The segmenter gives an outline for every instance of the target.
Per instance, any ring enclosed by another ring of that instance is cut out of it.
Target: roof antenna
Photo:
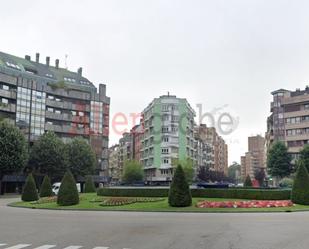
[[[168,96],[170,96],[170,92],[168,90]]]
[[[68,55],[66,53],[65,55],[65,69],[68,69],[67,62]]]

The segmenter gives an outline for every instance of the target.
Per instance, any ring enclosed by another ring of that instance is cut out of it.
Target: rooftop
[[[4,68],[8,70],[12,70],[17,73],[29,75],[29,76],[34,75],[40,78],[44,79],[44,82],[48,81],[53,82],[64,82],[70,84],[82,86],[87,87],[95,88],[92,82],[91,82],[86,78],[82,76],[82,68],[79,68],[76,73],[68,70],[69,69],[59,67],[59,61],[57,58],[55,61],[55,66],[50,65],[50,57],[46,57],[46,62],[41,64],[40,59],[40,55],[38,52],[36,55],[35,61],[31,60],[31,56],[27,55],[23,58],[12,55],[6,53],[0,52],[0,67]]]

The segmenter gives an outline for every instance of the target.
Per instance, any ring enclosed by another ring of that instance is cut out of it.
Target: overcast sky
[[[266,130],[266,118],[269,114],[270,91],[280,88],[292,89],[303,88],[309,83],[309,1],[285,0],[199,0],[182,1],[178,0],[107,0],[90,1],[73,0],[51,1],[11,1],[1,1],[0,14],[1,31],[0,42],[0,51],[23,57],[26,53],[34,58],[37,51],[41,53],[41,61],[45,61],[45,56],[51,56],[51,60],[60,59],[60,65],[64,66],[65,53],[68,55],[67,64],[70,70],[75,70],[79,67],[83,67],[83,74],[96,84],[107,83],[107,93],[111,98],[111,117],[118,112],[126,114],[140,112],[154,98],[168,92],[187,99],[195,109],[198,103],[203,105],[203,112],[210,112],[216,108],[221,108],[218,113],[229,112],[235,118],[239,118],[239,124],[233,133],[224,137],[229,145],[229,162],[240,161],[240,157],[247,149],[247,137],[251,135],[264,134]],[[110,144],[115,143],[119,137],[111,129]]]

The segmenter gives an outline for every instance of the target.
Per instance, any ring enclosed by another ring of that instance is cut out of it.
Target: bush
[[[293,182],[295,181],[291,178],[288,178],[287,177],[283,178],[281,181],[280,179],[279,186],[282,188],[292,188],[293,186]]]
[[[85,182],[84,194],[85,193],[95,193],[96,191],[96,190],[93,180],[92,176],[87,176]]]
[[[252,183],[251,179],[249,175],[247,175],[247,176],[244,183],[244,187],[252,187],[253,184]]]
[[[58,193],[57,204],[61,206],[66,206],[75,205],[79,203],[79,196],[75,180],[71,172],[69,171],[67,172],[66,172],[62,180],[60,188]]]
[[[173,207],[184,207],[191,206],[192,204],[192,198],[190,189],[186,179],[184,171],[181,165],[178,165],[175,172],[170,188],[169,192],[168,201],[169,205]]]
[[[239,199],[262,200],[286,200],[290,199],[291,194],[291,190],[262,189],[255,189],[233,188],[227,189],[191,189],[191,193],[192,197],[197,198],[218,198]],[[129,189],[119,188],[101,188],[97,190],[97,196],[111,196],[134,197],[168,197],[169,189],[165,188],[134,188]]]
[[[301,161],[298,166],[292,190],[291,199],[293,203],[305,205],[309,205],[309,179],[308,172],[303,162]]]
[[[53,196],[52,186],[51,183],[50,179],[46,174],[41,185],[40,193],[40,197],[48,197]]]
[[[21,196],[22,201],[30,202],[31,201],[37,201],[39,199],[37,190],[35,182],[33,177],[32,174],[29,174],[26,180],[23,190],[22,197]]]

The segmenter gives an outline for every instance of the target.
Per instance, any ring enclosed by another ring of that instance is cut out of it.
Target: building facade
[[[271,113],[267,120],[267,131],[266,135],[267,141],[267,148],[269,148],[274,141],[281,141],[285,143],[288,148],[288,151],[291,155],[294,163],[299,157],[299,153],[303,146],[309,143],[309,87],[307,86],[304,90],[296,89],[296,91],[291,91],[282,89],[272,92],[273,100],[270,107]]]
[[[108,171],[109,181],[112,183],[119,183],[121,180],[120,164],[120,160],[119,155],[120,157],[119,148],[119,144],[117,144],[109,148],[109,162],[108,167],[109,165]]]
[[[195,112],[189,104],[186,99],[177,98],[176,96],[168,95],[164,95],[156,98],[142,111],[142,126],[144,130],[144,134],[141,144],[141,161],[145,171],[145,180],[148,182],[170,182],[173,175],[173,163],[177,160],[184,160],[188,158],[194,160],[195,160],[194,122]]]
[[[252,180],[253,179],[255,178],[255,172],[258,170],[267,168],[266,167],[266,155],[265,138],[259,135],[255,136],[248,137],[248,152],[246,152],[244,157],[243,155],[241,158],[241,172],[243,181],[245,179],[248,174]]]
[[[30,145],[41,135],[47,131],[52,131],[66,142],[74,137],[79,136],[83,137],[88,140],[96,154],[97,160],[96,174],[107,175],[108,155],[109,113],[110,98],[106,96],[106,86],[100,83],[98,93],[95,85],[82,75],[82,67],[76,73],[60,67],[57,59],[53,67],[50,63],[50,58],[46,57],[46,63],[40,63],[40,56],[37,52],[35,60],[31,60],[31,57],[27,55],[23,58],[18,57],[0,52],[0,118],[4,119],[20,128],[25,135]]]
[[[196,127],[196,141],[198,145],[197,148],[197,159],[199,167],[202,166],[206,167],[213,171],[222,172],[227,176],[228,172],[228,147],[223,138],[219,136],[214,127],[208,127],[204,124],[200,124],[200,125]]]

